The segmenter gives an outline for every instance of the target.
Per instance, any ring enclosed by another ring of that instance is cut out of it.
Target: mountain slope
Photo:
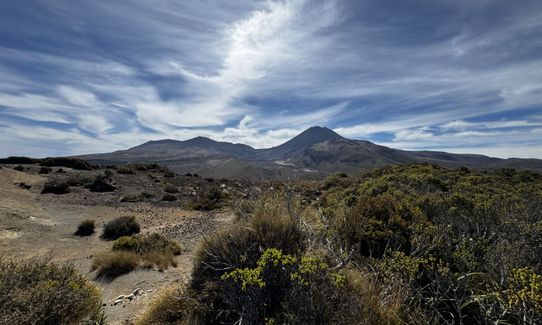
[[[311,127],[290,140],[278,146],[266,149],[255,149],[247,145],[216,141],[203,137],[197,137],[186,141],[166,140],[151,141],[129,149],[109,153],[78,156],[94,164],[120,164],[132,162],[156,162],[167,166],[180,173],[197,173],[205,176],[214,177],[262,179],[279,178],[320,178],[330,173],[337,172],[356,173],[362,170],[393,164],[426,162],[448,167],[464,167],[483,169],[512,168],[542,171],[542,159],[502,159],[470,154],[456,154],[432,151],[409,151],[393,149],[362,140],[349,140],[325,127]]]
[[[307,148],[315,144],[316,144],[331,140],[345,139],[330,129],[323,127],[314,126],[304,131],[295,137],[281,145],[268,149],[263,149],[259,150],[257,155],[252,159],[266,160],[285,159],[302,155]]]

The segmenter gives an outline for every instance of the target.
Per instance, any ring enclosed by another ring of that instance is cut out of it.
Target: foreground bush
[[[348,280],[346,276],[333,270],[324,260],[326,256],[312,256],[307,250],[307,239],[299,227],[299,219],[289,211],[289,205],[284,203],[281,195],[272,195],[253,205],[251,216],[239,221],[230,227],[207,239],[203,242],[197,254],[191,281],[186,287],[168,290],[161,295],[141,317],[139,324],[175,323],[180,324],[232,324],[236,323],[257,324],[354,324],[361,310],[358,297],[346,290]]]
[[[43,190],[42,188],[41,194],[53,193],[54,194],[65,194],[70,193],[70,187],[68,183],[62,181],[54,180],[50,180],[45,184]]]
[[[89,236],[95,233],[95,221],[90,219],[86,219],[81,222],[78,227],[75,233],[74,234],[78,236]]]
[[[58,265],[42,259],[34,259],[26,261],[19,261],[0,259],[0,324],[78,324],[82,323],[95,324],[105,324],[105,318],[101,309],[100,291],[84,277],[71,265]]]
[[[542,303],[537,292],[542,286],[542,236],[542,175],[530,172],[517,172],[509,169],[492,172],[475,172],[465,168],[449,169],[425,164],[393,166],[377,169],[344,182],[328,184],[320,205],[326,240],[335,241],[335,245],[353,251],[353,261],[374,271],[380,287],[386,290],[399,284],[406,289],[402,309],[409,311],[402,316],[405,322],[423,319],[423,323],[458,323],[459,318],[465,324],[536,324],[542,322]],[[414,313],[411,308],[411,303],[416,305]]]
[[[129,236],[140,232],[140,227],[136,220],[134,216],[121,216],[105,224],[103,232],[101,236],[102,239],[110,240],[114,240],[122,236]]]

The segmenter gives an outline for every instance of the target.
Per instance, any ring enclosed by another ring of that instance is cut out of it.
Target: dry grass
[[[108,251],[97,254],[94,258],[92,264],[92,270],[96,272],[96,278],[100,279],[111,280],[121,275],[131,272],[140,266],[140,257],[136,253],[124,251]]]
[[[137,235],[120,237],[114,243],[111,251],[107,251],[96,255],[93,261],[92,269],[97,271],[96,277],[111,280],[118,276],[132,271],[138,268],[145,268],[147,269],[155,267],[162,272],[170,266],[176,266],[175,255],[179,255],[183,249],[175,242],[166,238],[159,234],[154,233],[141,236]]]
[[[192,325],[201,323],[191,315],[194,310],[197,309],[197,302],[189,296],[191,296],[184,285],[182,285],[175,287],[170,287],[162,290],[159,295],[152,300],[148,305],[146,309],[136,322],[136,325],[163,325],[167,324]]]

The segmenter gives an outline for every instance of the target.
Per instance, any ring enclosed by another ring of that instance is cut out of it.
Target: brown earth
[[[0,258],[28,258],[36,256],[50,257],[53,261],[73,263],[83,274],[94,281],[94,274],[90,271],[93,254],[111,248],[111,242],[104,241],[99,238],[104,223],[117,217],[126,215],[135,216],[142,228],[142,232],[159,232],[176,241],[184,248],[184,252],[177,258],[177,265],[162,272],[155,270],[139,270],[120,277],[110,282],[96,282],[102,289],[102,296],[109,322],[113,324],[131,324],[149,301],[161,288],[169,286],[173,283],[187,280],[191,272],[194,253],[201,238],[228,224],[233,216],[226,207],[218,211],[206,212],[191,211],[183,207],[183,195],[187,196],[194,195],[183,188],[183,179],[166,180],[177,185],[181,190],[179,202],[160,202],[159,199],[147,202],[129,203],[120,203],[118,199],[127,193],[143,190],[159,194],[161,175],[115,175],[114,179],[118,188],[115,192],[103,193],[93,193],[82,187],[72,187],[71,193],[63,195],[47,194],[40,194],[44,184],[49,178],[68,177],[72,174],[79,175],[84,172],[63,168],[67,172],[60,175],[55,174],[37,175],[37,166],[27,165],[24,172],[13,170],[12,166],[4,165],[0,170]],[[80,237],[72,235],[83,219],[95,219],[97,227],[96,233],[88,237]],[[119,295],[130,295],[137,288],[141,293],[131,300],[125,298],[122,303],[112,305]],[[198,184],[186,184],[187,188],[195,190],[199,188]],[[89,170],[85,176],[91,177],[99,172]],[[222,185],[223,191],[232,190],[229,185]],[[27,190],[20,184],[32,186]]]

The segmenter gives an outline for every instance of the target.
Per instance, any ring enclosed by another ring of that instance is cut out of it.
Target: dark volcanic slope
[[[506,167],[542,171],[542,159],[500,159],[479,155],[426,151],[410,151],[398,150],[374,144],[368,141],[346,139],[328,128],[320,127],[311,127],[292,139],[279,146],[267,149],[255,149],[246,145],[215,141],[209,138],[199,137],[184,141],[170,140],[151,141],[129,149],[110,153],[79,156],[94,164],[116,164],[132,162],[154,162],[166,165],[180,173],[190,172],[215,177],[260,179],[265,178],[296,177],[321,177],[328,173],[337,172],[355,173],[365,169],[400,163],[428,162],[448,167],[457,167],[464,166],[472,168],[493,169]]]
[[[257,155],[252,159],[271,160],[280,160],[303,155],[306,149],[313,145],[331,140],[345,139],[330,129],[323,127],[311,127],[290,140],[281,145],[268,149],[258,150]]]

